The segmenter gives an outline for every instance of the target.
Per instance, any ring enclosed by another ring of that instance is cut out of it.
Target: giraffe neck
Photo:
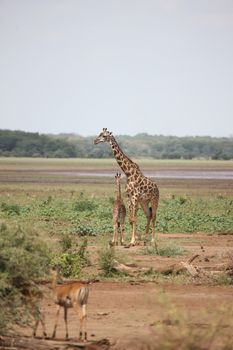
[[[127,177],[128,177],[134,173],[137,172],[141,173],[140,172],[138,165],[135,163],[126,155],[124,153],[119,146],[117,142],[113,136],[111,136],[111,138],[109,142],[112,149],[113,154],[118,164]]]
[[[117,199],[120,200],[121,200],[121,185],[119,180],[117,183]]]

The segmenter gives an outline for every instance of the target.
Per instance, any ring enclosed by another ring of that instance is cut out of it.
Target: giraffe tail
[[[150,205],[149,209],[150,213],[150,218],[152,218],[152,207]]]

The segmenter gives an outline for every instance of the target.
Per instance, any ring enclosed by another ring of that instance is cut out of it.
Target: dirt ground
[[[156,268],[184,260],[194,254],[200,254],[193,263],[205,272],[207,278],[193,277],[188,275],[181,280],[176,280],[170,277],[165,280],[147,281],[139,282],[132,275],[132,281],[123,282],[113,281],[100,281],[90,285],[90,293],[88,307],[88,340],[109,339],[112,349],[145,349],[142,345],[148,342],[152,344],[160,339],[161,331],[171,338],[176,333],[180,334],[182,328],[186,327],[192,334],[213,327],[217,323],[224,329],[226,333],[231,334],[232,320],[233,290],[233,285],[220,284],[213,283],[212,277],[209,280],[208,276],[217,276],[223,271],[233,253],[233,235],[216,235],[198,234],[194,235],[182,234],[161,234],[158,239],[168,239],[172,237],[172,241],[177,241],[176,245],[180,245],[188,251],[185,256],[172,258],[136,254],[141,247],[137,246],[127,249],[118,246],[117,250],[127,252],[131,262],[134,261],[138,267]],[[49,335],[52,334],[56,310],[51,289],[45,286],[45,296],[42,307],[46,317],[46,327]],[[68,318],[70,338],[78,337],[79,320],[73,309],[70,309]],[[65,333],[63,314],[60,318],[57,334],[57,338],[64,339]],[[207,349],[221,349],[221,337],[216,336]],[[24,330],[24,334],[30,335],[30,330]],[[179,348],[174,345],[174,349]]]

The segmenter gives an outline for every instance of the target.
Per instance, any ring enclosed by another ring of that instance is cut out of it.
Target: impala
[[[89,288],[87,287],[87,283],[83,282],[70,282],[62,284],[57,284],[59,274],[57,270],[51,270],[52,278],[52,287],[55,297],[55,302],[57,305],[57,309],[56,316],[52,338],[56,338],[56,331],[58,323],[59,315],[61,307],[64,309],[64,318],[66,330],[66,339],[68,339],[68,323],[67,325],[68,309],[73,308],[77,310],[77,313],[80,313],[80,328],[79,337],[81,340],[84,333],[84,341],[88,340],[87,339],[86,324],[86,307],[88,299],[89,292]]]
[[[30,284],[24,286],[23,291],[22,289],[22,294],[26,303],[28,307],[28,311],[35,321],[35,322],[32,328],[33,328],[33,337],[36,337],[36,333],[40,322],[41,324],[44,338],[48,336],[47,335],[45,327],[44,314],[41,310],[41,303],[44,296],[42,291],[38,287],[35,283],[31,282]]]

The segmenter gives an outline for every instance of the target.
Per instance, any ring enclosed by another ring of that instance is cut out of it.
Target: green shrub
[[[111,248],[105,247],[107,248],[103,248],[98,252],[99,256],[99,264],[102,271],[104,277],[111,277],[116,273],[116,269],[114,267],[115,255],[115,251],[114,247],[109,247]]]
[[[96,209],[96,205],[93,201],[86,199],[81,199],[83,200],[76,201],[73,205],[73,210],[76,211],[82,212],[85,211],[92,211]]]
[[[4,312],[0,312],[0,334],[6,331],[10,328],[11,324],[17,324],[22,325],[29,321],[28,317],[30,309],[24,297],[25,290],[32,288],[37,289],[34,281],[45,274],[49,265],[49,253],[46,245],[33,233],[24,231],[20,227],[16,230],[10,229],[4,224],[0,228],[0,310],[4,310]]]
[[[52,261],[52,267],[60,266],[59,267],[60,271],[63,276],[66,277],[79,277],[82,267],[82,261],[80,257],[77,253],[73,252],[65,252],[63,253],[55,256]]]
[[[232,276],[227,273],[222,273],[218,275],[213,277],[214,282],[219,285],[233,285],[233,276]]]
[[[61,237],[60,243],[62,247],[63,252],[65,252],[71,248],[72,246],[73,241],[71,237],[69,236],[71,235],[66,234],[64,235],[63,235],[62,239]]]
[[[19,205],[15,204],[8,204],[4,202],[2,202],[1,206],[1,210],[9,216],[20,215],[21,211],[21,207]]]
[[[80,236],[95,236],[96,234],[95,230],[92,227],[85,224],[80,224],[81,223],[77,224],[73,229],[72,232],[79,235]]]
[[[85,265],[89,265],[90,261],[89,263],[89,258],[87,256],[87,245],[88,243],[87,238],[84,238],[80,245],[78,249],[78,254],[80,257],[82,261],[82,264]]]
[[[180,247],[179,247],[172,245],[167,245],[169,246],[159,247],[149,246],[144,249],[143,252],[144,254],[153,255],[164,256],[169,257],[180,256],[184,254],[186,252]]]
[[[88,240],[84,239],[78,248],[75,246],[73,250],[73,245],[66,251],[60,254],[56,254],[53,258],[51,264],[52,267],[59,267],[60,271],[63,276],[67,278],[70,277],[79,277],[81,273],[83,267],[89,264],[89,260],[87,256],[87,241]]]

